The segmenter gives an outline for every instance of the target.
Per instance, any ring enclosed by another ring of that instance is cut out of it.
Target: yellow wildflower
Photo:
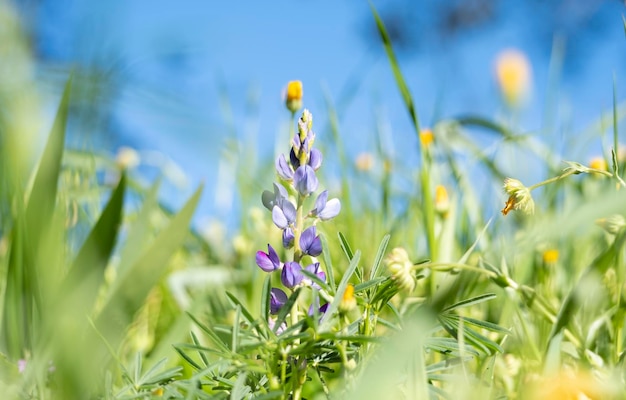
[[[344,313],[346,313],[350,311],[356,307],[356,299],[354,295],[354,290],[355,290],[353,285],[349,283],[346,287],[343,294],[342,299],[339,305],[339,310]]]
[[[594,158],[590,160],[589,167],[593,169],[604,171],[608,171],[608,166],[606,160],[602,157],[594,157]]]
[[[448,193],[444,185],[437,185],[435,188],[435,210],[439,213],[444,215],[449,211],[450,203]]]
[[[543,252],[542,257],[544,263],[550,265],[554,264],[558,261],[559,257],[559,251],[556,249],[548,249]]]
[[[504,187],[505,193],[509,195],[509,197],[504,207],[501,211],[503,215],[507,215],[512,210],[520,210],[529,215],[534,213],[534,200],[533,200],[529,189],[522,184],[519,180],[511,178],[506,178],[504,182]]]
[[[428,148],[434,141],[434,135],[431,129],[426,128],[420,131],[420,140],[422,148]]]
[[[503,51],[497,56],[495,68],[497,82],[504,98],[507,103],[512,106],[516,106],[525,98],[529,91],[531,78],[531,66],[525,54],[518,50],[514,49],[508,49]]]
[[[366,172],[372,170],[372,169],[374,165],[374,158],[372,154],[367,152],[363,152],[357,156],[355,163],[357,169],[360,171]]]
[[[301,81],[296,80],[288,82],[286,92],[286,106],[290,111],[294,113],[302,107],[303,90],[303,86]]]

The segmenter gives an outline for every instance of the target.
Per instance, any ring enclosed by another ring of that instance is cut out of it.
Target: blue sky
[[[233,119],[239,135],[254,134],[259,140],[259,155],[272,155],[276,135],[286,129],[287,117],[280,95],[288,80],[297,79],[304,81],[306,106],[314,113],[319,140],[327,139],[324,97],[325,91],[337,102],[344,88],[352,82],[358,84],[358,93],[341,115],[341,126],[352,154],[372,149],[375,115],[384,115],[393,129],[394,143],[415,148],[415,139],[380,43],[370,34],[373,18],[367,1],[183,1],[112,1],[44,0],[37,2],[23,2],[22,10],[33,34],[37,54],[42,62],[42,71],[77,64],[99,68],[116,89],[105,93],[110,122],[93,142],[104,142],[112,153],[121,144],[166,153],[190,175],[191,185],[179,195],[184,198],[198,181],[206,181],[208,187],[200,212],[210,216],[216,209],[214,187],[221,145],[230,132],[221,101],[225,92],[231,102]],[[558,148],[574,138],[567,137],[611,107],[613,73],[617,80],[618,100],[626,94],[626,41],[622,22],[623,4],[617,1],[494,1],[491,19],[479,26],[471,26],[446,37],[436,30],[438,1],[372,1],[383,15],[401,15],[408,21],[407,35],[416,46],[410,51],[399,51],[402,68],[414,96],[423,125],[431,124],[436,105],[443,117],[472,113],[494,118],[503,112],[493,80],[493,61],[498,51],[513,46],[527,53],[533,65],[533,101],[519,118],[522,129],[535,130],[541,126],[551,54],[555,37],[561,38],[565,51],[558,96],[559,113],[572,129],[555,128],[554,145]]]

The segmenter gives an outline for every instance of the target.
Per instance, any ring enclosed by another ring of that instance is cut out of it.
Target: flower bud
[[[339,311],[345,314],[349,312],[355,308],[357,304],[356,299],[354,295],[354,286],[349,283],[346,287],[342,297],[342,299],[339,305]]]
[[[534,202],[530,193],[530,190],[522,184],[519,180],[511,178],[506,178],[504,181],[504,192],[509,195],[509,197],[502,211],[501,211],[503,215],[507,215],[512,210],[520,210],[529,215],[534,213]]]
[[[286,107],[293,113],[299,110],[302,106],[303,89],[302,82],[297,80],[288,82],[286,92]]]
[[[596,220],[596,224],[606,231],[607,233],[615,235],[620,232],[626,225],[626,221],[624,217],[620,214],[616,214],[609,217]]]
[[[408,254],[404,248],[397,247],[392,250],[385,259],[385,263],[392,276],[393,279],[401,290],[405,290],[411,292],[415,289],[416,283],[413,271],[413,264],[410,260]]]

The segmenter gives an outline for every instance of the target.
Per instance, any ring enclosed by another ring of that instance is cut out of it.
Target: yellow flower
[[[303,90],[303,86],[301,81],[288,81],[286,92],[286,105],[289,110],[294,113],[302,107]]]
[[[556,249],[548,249],[543,252],[542,257],[544,263],[550,265],[554,264],[558,261],[559,255],[559,251]]]
[[[357,156],[355,163],[357,169],[360,171],[366,172],[372,170],[372,169],[374,165],[374,158],[372,154],[371,153],[363,152]]]
[[[420,131],[420,140],[422,148],[428,148],[434,141],[434,137],[433,133],[431,129],[426,128]]]
[[[349,283],[346,287],[342,297],[342,299],[339,305],[339,310],[344,313],[348,312],[355,308],[357,304],[356,299],[354,295],[354,286]]]
[[[590,160],[589,167],[593,169],[604,171],[608,171],[608,166],[605,159],[602,157],[594,157],[594,158]]]
[[[514,49],[508,49],[501,52],[497,57],[495,67],[497,82],[504,98],[507,103],[512,106],[516,106],[525,98],[529,91],[531,78],[531,66],[525,54],[518,50]]]
[[[448,212],[450,204],[449,199],[448,193],[444,185],[437,185],[435,188],[435,210],[439,213],[444,215]]]
[[[136,150],[129,147],[120,147],[118,150],[115,161],[118,167],[123,170],[132,169],[138,166],[141,162],[140,157]]]
[[[557,375],[543,377],[530,385],[530,389],[522,399],[570,400],[615,398],[616,393],[616,385],[609,382],[601,382],[590,373],[582,371],[561,370]]]

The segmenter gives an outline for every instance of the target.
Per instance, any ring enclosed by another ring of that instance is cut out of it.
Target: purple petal
[[[323,314],[326,312],[329,306],[329,303],[327,303],[323,305],[319,308],[320,313]]]
[[[296,209],[294,205],[288,200],[284,200],[282,206],[282,210],[283,212],[290,224],[294,223],[296,219]]]
[[[293,171],[287,162],[283,153],[276,160],[275,164],[278,175],[283,179],[289,181],[293,179]]]
[[[317,189],[318,185],[318,180],[313,169],[309,165],[299,166],[294,175],[294,185],[297,191],[303,196],[308,196]]]
[[[272,219],[274,223],[278,228],[283,229],[287,228],[289,224],[289,222],[282,209],[279,207],[275,205],[272,210]]]
[[[281,276],[281,281],[285,287],[290,289],[297,285],[302,281],[303,275],[301,271],[301,267],[299,263],[291,261],[284,264]]]
[[[262,196],[262,203],[268,210],[272,211],[273,207],[277,206],[281,207],[283,200],[287,198],[288,194],[285,188],[281,185],[274,183],[274,193],[267,191],[263,191]]]
[[[262,251],[258,251],[256,254],[256,262],[257,264],[263,271],[268,272],[272,272],[275,268],[274,264],[266,253]]]
[[[270,260],[274,265],[276,267],[273,269],[279,269],[280,267],[280,260],[278,255],[271,245],[268,244],[268,253],[267,253]]]
[[[312,167],[314,170],[318,170],[321,166],[323,157],[322,158],[322,153],[317,149],[312,147],[309,157],[308,165]]]
[[[291,228],[289,227],[288,227],[282,231],[282,237],[283,245],[285,249],[289,249],[293,247],[295,237],[293,232]]]
[[[316,216],[321,212],[322,212],[325,207],[327,202],[328,192],[327,190],[323,190],[318,196],[315,203],[315,207],[312,211],[311,213],[315,216]]]
[[[318,256],[322,253],[322,247],[320,238],[316,235],[316,231],[315,226],[311,226],[305,230],[302,234],[300,238],[300,246],[303,253],[313,256],[313,257]]]
[[[275,197],[273,193],[266,190],[262,192],[262,203],[267,209],[271,211],[275,204]]]
[[[322,220],[328,220],[333,218],[337,216],[341,209],[341,203],[337,198],[333,198],[327,202],[325,206],[322,210],[318,212],[318,217]]]
[[[270,313],[275,315],[279,312],[283,305],[288,301],[288,297],[285,292],[280,289],[276,288],[272,288],[270,294]]]

